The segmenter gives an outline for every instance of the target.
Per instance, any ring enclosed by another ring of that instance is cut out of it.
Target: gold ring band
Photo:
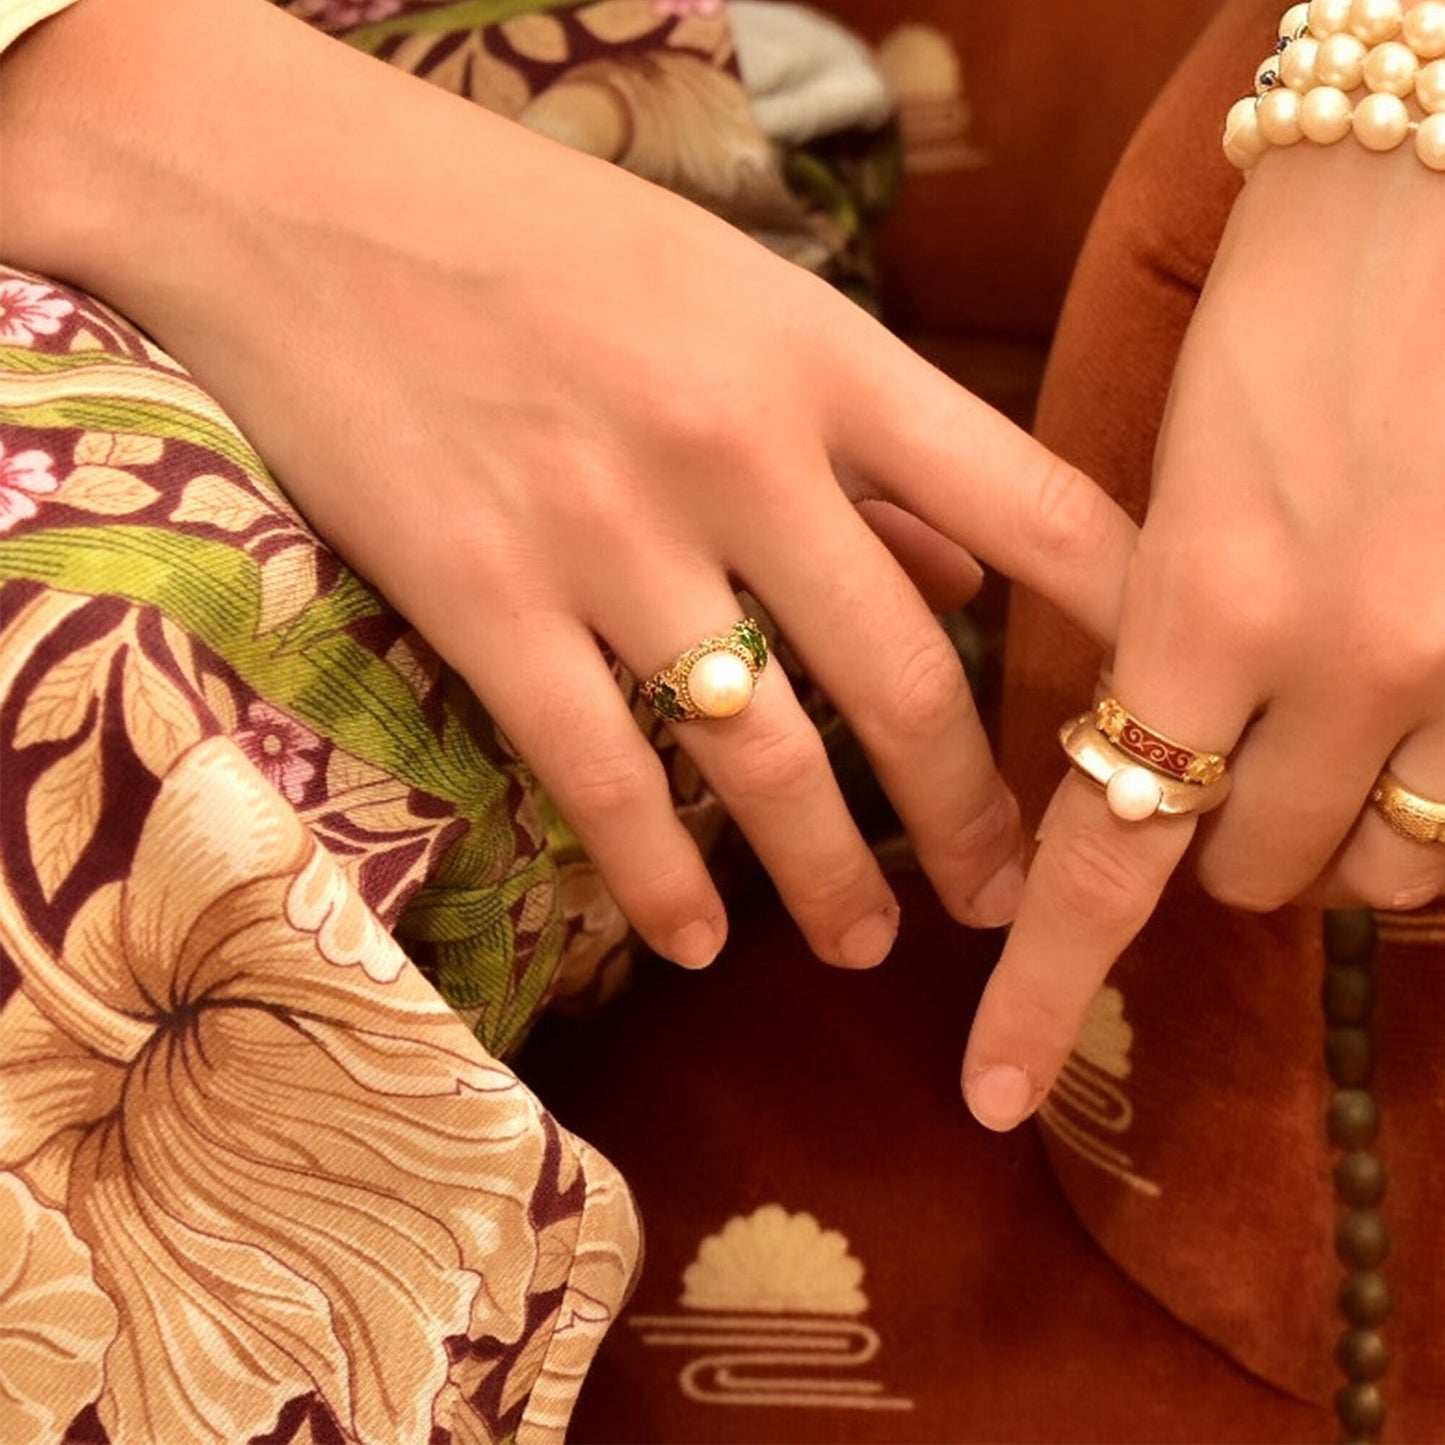
[[[1226,767],[1206,782],[1189,781],[1142,762],[1136,754],[1118,745],[1099,728],[1096,712],[1089,712],[1067,721],[1059,730],[1060,743],[1075,768],[1103,788],[1111,813],[1125,821],[1139,821],[1156,815],[1175,816],[1208,812],[1224,803],[1233,783]]]
[[[658,717],[670,722],[728,718],[741,712],[750,704],[756,680],[768,660],[768,644],[758,623],[750,617],[736,622],[727,634],[704,639],[640,685],[640,692]]]
[[[1428,799],[1408,789],[1388,769],[1381,772],[1370,794],[1370,802],[1386,823],[1400,836],[1419,843],[1445,845],[1445,804]]]
[[[1212,783],[1224,775],[1227,767],[1226,759],[1218,754],[1196,751],[1149,728],[1125,709],[1115,698],[1106,698],[1097,704],[1094,715],[1095,726],[1118,748],[1154,771],[1181,781],[1198,784]]]

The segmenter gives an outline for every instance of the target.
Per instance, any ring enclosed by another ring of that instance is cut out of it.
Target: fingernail
[[[983,1070],[972,1078],[965,1090],[966,1102],[975,1119],[986,1128],[999,1132],[1009,1131],[1023,1121],[1031,1111],[1035,1100],[1035,1089],[1027,1074],[1016,1066],[993,1066]]]
[[[989,879],[974,897],[971,907],[979,925],[983,927],[1000,927],[1012,921],[1016,914],[1024,892],[1025,874],[1018,860],[1011,860]]]
[[[717,929],[710,922],[696,921],[685,925],[673,938],[667,956],[683,967],[699,969],[707,966],[715,959],[722,946],[722,939]]]
[[[870,968],[881,962],[890,951],[896,938],[898,927],[898,912],[895,906],[885,911],[868,915],[851,926],[840,939],[838,949],[841,961],[850,968]]]
[[[1433,901],[1439,891],[1435,885],[1427,884],[1398,892],[1391,901],[1391,908],[1395,910],[1413,910]]]

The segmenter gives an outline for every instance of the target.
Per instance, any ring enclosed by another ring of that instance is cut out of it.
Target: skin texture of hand
[[[1101,636],[1112,631],[1134,528],[1089,482],[916,358],[850,303],[692,205],[345,49],[256,0],[85,0],[25,39],[4,65],[8,259],[81,283],[146,326],[228,409],[319,532],[392,601],[466,679],[553,796],[647,942],[683,964],[709,962],[726,933],[721,901],[669,801],[662,769],[621,702],[598,642],[643,677],[738,618],[735,585],[753,592],[863,743],[945,905],[962,921],[997,925],[1011,916],[1022,885],[1017,807],[995,770],[958,661],[925,600],[959,600],[977,581],[976,555],[1043,590]],[[830,962],[863,967],[884,957],[897,928],[895,900],[847,812],[817,737],[778,666],[766,668],[751,707],[734,720],[681,724],[678,737],[746,833],[816,953]]]
[[[974,1113],[995,1128],[1011,1127],[1046,1095],[1105,973],[1145,922],[1197,831],[1194,861],[1206,889],[1227,904],[1266,911],[1297,899],[1327,906],[1419,907],[1445,890],[1445,849],[1398,837],[1366,802],[1385,763],[1409,789],[1445,800],[1445,487],[1440,460],[1445,401],[1445,182],[1406,151],[1380,157],[1347,142],[1324,152],[1306,145],[1265,156],[1238,201],[1180,358],[1155,460],[1155,486],[1130,573],[1108,691],[1151,728],[1198,750],[1232,754],[1233,789],[1222,807],[1205,817],[1120,822],[1107,811],[1101,788],[1071,773],[1049,804],[1017,921],[975,1021],[962,1076]]]

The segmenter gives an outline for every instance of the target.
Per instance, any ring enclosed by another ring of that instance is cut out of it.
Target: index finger
[[[1119,505],[1087,477],[859,312],[858,323],[874,326],[876,333],[844,354],[869,359],[866,374],[855,365],[832,391],[837,401],[830,450],[835,467],[854,501],[870,494],[894,502],[976,556],[1057,604],[1097,639],[1111,642],[1117,628],[1127,567],[1137,539],[1137,528]]]
[[[1092,1001],[1113,963],[1146,923],[1194,834],[1198,816],[1155,817],[1142,824],[1119,821],[1108,809],[1100,788],[1072,772],[1055,794],[1009,938],[988,982],[973,1023],[963,1065],[963,1090],[970,1109],[981,1124],[998,1131],[1013,1128],[1042,1103],[1072,1047]]]

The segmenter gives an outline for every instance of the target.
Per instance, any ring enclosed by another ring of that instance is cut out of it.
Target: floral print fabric
[[[90,296],[0,267],[0,1260],[0,1434],[9,1442],[545,1441],[559,1438],[597,1343],[631,1288],[640,1248],[631,1196],[610,1164],[559,1126],[501,1062],[548,997],[599,998],[618,985],[630,936],[596,872],[462,684],[309,530],[230,421],[171,359]],[[417,74],[696,198],[814,268],[855,280],[862,208],[825,160],[782,155],[756,127],[737,76],[726,12],[715,0],[463,0],[292,0],[291,11]],[[643,706],[638,715],[667,761],[680,813],[706,848],[723,827],[719,807]]]
[[[559,888],[541,824],[516,770],[422,645],[310,535],[215,406],[143,338],[82,296],[12,272],[0,283],[0,761],[6,784],[0,823],[0,1250],[0,1407],[7,1441],[329,1439],[370,1441],[558,1439],[593,1348],[629,1288],[638,1246],[630,1196],[607,1162],[562,1130],[423,979],[391,936],[424,881],[464,854],[473,911],[489,911],[492,989],[471,1019],[500,1048],[537,1004],[560,950]]]

